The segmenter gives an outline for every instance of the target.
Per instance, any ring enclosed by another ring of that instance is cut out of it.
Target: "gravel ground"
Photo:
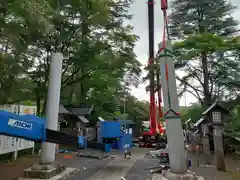
[[[10,162],[0,162],[0,179],[3,180],[14,180],[20,177],[24,177],[23,176],[24,169],[29,167],[33,164],[37,163],[38,161],[37,157],[27,156],[26,157],[22,157],[17,160],[18,161]]]
[[[106,169],[105,167],[111,162],[115,161],[117,160],[110,157],[111,158],[100,159],[102,160],[87,158],[81,157],[77,157],[77,153],[61,153],[57,155],[56,159],[56,163],[66,164],[69,167],[76,168],[80,170],[77,174],[72,175],[70,179],[79,180],[87,180],[97,172],[102,170],[102,169],[113,171],[111,170],[116,169],[119,171],[123,170],[117,165],[115,168],[114,164],[109,167]],[[0,179],[9,180],[17,179],[19,177],[23,177],[23,171],[24,169],[29,167],[33,164],[38,163],[38,157],[34,156],[34,157],[30,156],[32,157],[23,157],[12,163],[8,163],[0,162]],[[143,149],[137,149],[137,148],[133,150],[134,157],[135,156],[143,155],[145,154],[147,150]],[[73,157],[71,158],[66,158],[63,156],[71,155]],[[116,155],[119,155],[119,152],[117,152],[113,151],[113,156],[116,152]],[[120,157],[120,158],[124,158],[123,153]],[[96,152],[91,152],[94,153]]]
[[[58,162],[68,165],[69,167],[78,168],[80,171],[71,178],[71,180],[88,180],[92,176],[99,171],[102,171],[102,169],[112,171],[116,169],[120,171],[121,169],[119,162],[115,165],[111,163],[116,162],[116,159],[109,158],[101,160],[79,157],[78,158],[76,153],[62,153],[64,154],[59,154],[56,158]],[[240,180],[240,171],[238,170],[240,167],[240,160],[235,158],[233,159],[226,157],[226,161],[228,172],[221,172],[217,171],[215,167],[192,167],[192,169],[197,175],[202,176],[207,180]],[[146,156],[142,158],[145,153],[151,149],[146,149],[134,148],[132,154],[135,156],[141,156],[141,158],[138,158],[130,170],[125,177],[128,180],[152,180],[152,175],[150,171],[145,169],[156,166],[158,164],[157,160],[150,158]],[[0,163],[0,179],[7,180],[12,180],[18,177],[22,177],[23,173],[23,169],[27,168],[33,164],[38,162],[38,157],[23,157],[12,163]],[[73,157],[69,159],[64,158],[65,155],[70,155]],[[195,159],[193,155],[191,158],[194,164]],[[107,167],[105,166],[110,164],[108,163],[112,164],[111,166]],[[120,158],[123,158],[123,156],[120,155]],[[116,154],[120,154],[117,151]],[[199,163],[202,164],[202,162]]]
[[[137,160],[133,167],[132,168],[128,173],[126,177],[125,175],[126,180],[152,180],[152,174],[149,169],[148,171],[147,168],[153,167],[157,165],[159,165],[158,164],[157,160],[150,158],[146,156],[143,159]]]
[[[112,160],[109,158],[103,159],[101,160],[88,158],[78,157],[77,158],[75,152],[72,159],[69,159],[59,158],[59,161],[62,162],[70,167],[77,168],[80,170],[77,174],[74,175],[75,178],[73,179],[80,180],[86,180],[100,169],[102,168]]]
[[[196,162],[196,157],[194,153],[189,153],[189,157],[192,161],[193,167],[192,165],[191,170],[197,174],[199,176],[205,177],[204,178],[204,180],[240,180],[240,174],[237,170],[240,166],[240,162],[238,158],[236,156],[235,158],[226,156],[225,158],[225,162],[227,171],[225,172],[223,172],[217,171],[216,166],[215,168],[214,156],[211,157],[212,165],[213,166],[205,166],[204,163],[204,156],[202,155],[201,154],[199,158],[200,163],[200,167],[197,167],[195,166]]]
[[[102,160],[86,158],[79,157],[75,156],[78,154],[74,153],[60,153],[56,158],[56,163],[66,164],[68,167],[77,168],[80,170],[77,174],[76,173],[72,179],[77,180],[86,180],[100,169],[102,168],[112,160],[110,159],[102,159]],[[0,179],[3,180],[13,180],[23,176],[24,169],[32,166],[32,164],[38,163],[38,157],[34,157],[30,156],[28,157],[22,157],[20,158],[16,161],[7,163],[1,162],[0,163]],[[73,157],[69,159],[67,159],[63,157],[67,155],[71,155]]]
[[[121,177],[126,177],[126,180],[131,179],[125,176],[130,173],[127,173],[135,168],[133,167],[135,164],[139,165],[137,162],[140,160],[144,159],[144,157],[146,153],[149,149],[145,149],[133,148],[132,150],[132,154],[131,159],[125,160],[123,154],[120,153],[115,151],[114,153],[114,151],[111,153],[113,158],[112,159],[106,166],[101,168],[98,172],[89,178],[91,180],[120,180]],[[137,166],[135,169],[139,169]],[[134,178],[134,179],[138,180],[135,178]]]
[[[195,167],[194,166],[190,169],[194,172],[199,176],[205,177],[204,178],[204,180],[235,180],[232,177],[231,173],[225,172],[221,172],[217,171],[215,167],[205,167],[207,166]]]

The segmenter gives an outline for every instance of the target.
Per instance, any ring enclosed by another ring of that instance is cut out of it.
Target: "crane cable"
[[[162,42],[162,46],[158,51],[158,53],[161,53],[163,50],[165,55],[166,55],[166,39],[169,40],[170,40],[169,30],[168,25],[168,21],[167,14],[168,4],[167,0],[161,0],[161,8],[163,12],[163,18],[164,24],[163,31]],[[171,99],[169,86],[168,67],[167,63],[165,61],[165,68],[166,78],[168,98],[169,107],[170,111],[172,109],[171,106]]]
[[[161,8],[163,12],[163,18],[164,24],[163,31],[162,42],[162,46],[158,51],[158,53],[162,52],[166,47],[166,32],[167,34],[167,38],[169,38],[168,32],[167,27],[168,29],[167,16],[167,8],[168,10],[167,0],[161,0]]]
[[[164,23],[163,34],[162,40],[163,39],[162,47],[159,49],[158,53],[164,50],[166,46],[166,22],[167,18],[166,16],[167,4],[167,0],[161,0],[161,8],[163,12],[164,16],[163,15],[164,19]],[[158,95],[159,106],[161,105],[162,101],[161,92],[161,84],[159,84]],[[163,114],[160,106],[159,108],[159,115],[161,119],[163,118]]]

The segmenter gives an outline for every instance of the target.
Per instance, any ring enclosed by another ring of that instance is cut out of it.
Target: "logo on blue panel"
[[[30,130],[32,129],[32,123],[28,123],[26,122],[13,119],[9,119],[8,124],[10,126],[11,126],[23,129]]]

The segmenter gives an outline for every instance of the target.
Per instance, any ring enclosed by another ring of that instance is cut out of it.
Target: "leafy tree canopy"
[[[94,104],[96,113],[106,118],[117,111],[119,105],[122,109],[123,103],[119,100],[124,96],[128,96],[133,104],[141,103],[128,94],[129,86],[138,84],[141,71],[141,65],[133,51],[133,49],[138,38],[132,31],[133,27],[123,23],[125,19],[130,19],[129,8],[132,2],[123,0],[116,1],[112,0],[99,1],[93,0],[72,0],[67,1],[61,0],[57,1],[53,0],[4,0],[0,2],[0,24],[1,28],[0,33],[0,83],[1,87],[0,96],[0,104],[24,102],[28,104],[32,102],[38,106],[38,115],[43,115],[46,107],[47,92],[49,77],[49,67],[52,52],[61,52],[64,56],[62,76],[61,101],[62,104],[73,104],[77,105],[83,103],[91,105]],[[136,118],[144,119],[146,115],[141,112],[129,109],[127,115],[131,118]],[[136,105],[136,110],[142,107]]]

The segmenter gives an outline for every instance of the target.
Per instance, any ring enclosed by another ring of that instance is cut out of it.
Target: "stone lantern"
[[[217,102],[214,102],[203,114],[204,116],[208,116],[207,117],[211,122],[211,124],[213,128],[213,136],[214,148],[215,156],[216,166],[219,171],[225,171],[224,154],[223,137],[222,128],[224,123],[223,123],[229,113],[229,111],[220,106]]]

